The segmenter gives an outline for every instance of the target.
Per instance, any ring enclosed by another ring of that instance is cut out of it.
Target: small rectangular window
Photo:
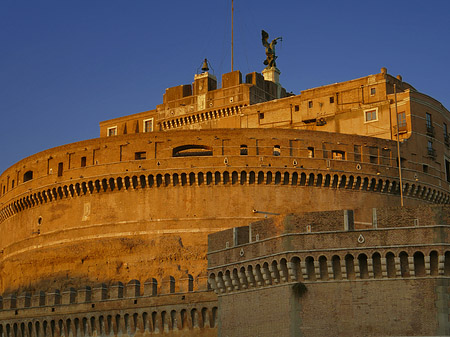
[[[369,109],[371,110],[366,110],[364,111],[365,115],[365,122],[376,121],[377,119],[377,109]]]
[[[354,161],[356,161],[360,162],[361,160],[361,145],[354,145]]]
[[[404,112],[399,112],[398,115],[398,121],[399,129],[402,130],[402,128],[406,128],[406,113]]]
[[[14,188],[15,182],[16,181],[12,180],[12,186],[10,187]]]
[[[447,124],[445,123],[443,123],[443,129],[444,139],[444,143],[448,146],[450,145],[448,131]]]
[[[308,101],[308,108],[312,108],[313,106],[313,101]]]
[[[81,157],[81,167],[85,167],[87,162],[87,158],[85,157]]]
[[[307,148],[308,154],[308,158],[314,158],[314,147],[309,147]]]
[[[144,151],[140,151],[142,152],[135,152],[135,160],[142,160],[146,159],[146,152]]]
[[[117,126],[113,127],[111,127],[107,129],[107,134],[108,138],[110,136],[116,136],[117,134]]]
[[[332,150],[332,159],[337,160],[345,160],[345,151],[336,150]]]
[[[428,173],[428,165],[424,164],[423,165],[423,171],[424,173]]]
[[[378,164],[378,158],[379,156],[378,151],[378,147],[374,146],[370,146],[368,147],[369,153],[369,162],[373,164]]]
[[[329,101],[331,104],[334,103],[334,98],[332,95],[330,98],[329,96]]]
[[[281,150],[280,145],[274,145],[273,151],[273,155],[276,156],[280,156],[281,154]]]
[[[61,177],[63,174],[63,162],[59,162],[61,163],[58,163],[58,177]]]
[[[381,151],[381,161],[382,165],[386,165],[388,166],[390,165],[391,155],[391,150],[388,148],[383,148]]]
[[[376,94],[376,88],[371,88],[370,91],[370,95],[372,96]]]
[[[151,118],[143,121],[143,132],[147,133],[148,132],[153,132],[153,118]]]
[[[426,124],[427,128],[432,128],[433,124],[432,126],[432,115],[428,113],[426,113]]]
[[[450,162],[446,157],[445,161],[445,165],[446,177],[447,182],[450,182]],[[3,194],[5,192],[4,188],[3,190]]]
[[[240,155],[248,155],[248,149],[247,145],[241,145],[240,148]]]
[[[434,128],[432,119],[432,115],[428,113],[426,113],[426,132],[428,136],[434,137]]]
[[[264,113],[259,113],[259,117],[260,121],[262,119],[264,119]]]
[[[295,105],[295,112],[298,112],[299,110],[299,105]]]

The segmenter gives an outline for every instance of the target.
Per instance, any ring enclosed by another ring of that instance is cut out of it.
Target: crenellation
[[[124,298],[136,298],[141,296],[141,286],[139,281],[137,280],[132,280],[126,284],[124,294]]]
[[[108,299],[108,289],[106,285],[107,284],[100,283],[102,284],[98,284],[93,287],[91,293],[91,300],[95,302],[96,301],[102,301]]]

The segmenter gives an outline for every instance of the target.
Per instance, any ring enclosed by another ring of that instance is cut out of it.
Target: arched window
[[[212,156],[213,154],[212,148],[208,146],[200,145],[182,145],[184,146],[179,146],[173,149],[172,154],[173,157],[180,157],[199,156]]]

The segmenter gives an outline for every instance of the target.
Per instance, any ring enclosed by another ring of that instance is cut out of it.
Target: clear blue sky
[[[128,0],[0,0],[0,172],[26,156],[53,147],[81,140],[98,137],[100,121],[151,109],[161,102],[165,88],[191,82],[203,59],[207,56],[217,77],[230,70],[230,12],[231,0]],[[378,73],[384,65],[393,76],[399,74],[420,91],[434,97],[450,109],[450,0],[342,1],[293,1],[235,0],[235,68],[244,73],[263,70],[264,49],[261,43],[261,29],[266,29],[271,39],[282,35],[283,39],[277,50],[281,81],[285,88],[297,94],[304,89]]]

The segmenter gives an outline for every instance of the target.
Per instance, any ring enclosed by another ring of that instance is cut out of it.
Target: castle
[[[100,335],[247,336],[406,335],[449,335],[450,252],[447,237],[450,172],[449,112],[442,104],[382,68],[380,73],[291,94],[279,84],[279,69],[273,67],[243,76],[238,70],[223,75],[220,88],[216,77],[207,70],[194,76],[194,83],[166,89],[162,103],[154,109],[100,123],[100,137],[50,149],[25,158],[1,173],[0,181],[0,337],[87,336]]]

